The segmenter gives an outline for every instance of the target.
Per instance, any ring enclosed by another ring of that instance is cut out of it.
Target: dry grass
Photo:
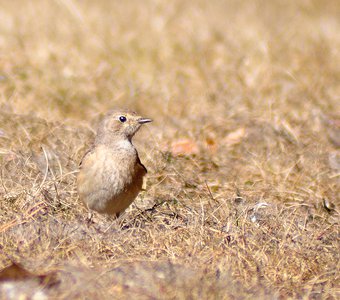
[[[34,274],[54,273],[56,277],[54,284],[40,284],[23,281],[0,284],[0,297],[17,299],[20,294],[35,298],[88,299],[282,299],[286,298],[313,299],[339,299],[339,243],[340,117],[339,113],[340,77],[340,1],[218,1],[189,0],[161,1],[85,1],[65,0],[3,1],[0,12],[0,158],[1,164],[0,201],[0,268],[7,267],[12,259]],[[80,157],[90,142],[98,115],[116,106],[129,107],[156,121],[135,138],[142,160],[148,168],[147,188],[123,216],[116,221],[97,215],[93,224],[86,224],[87,211],[79,204],[75,188],[75,174]],[[177,155],[184,139],[184,155]]]

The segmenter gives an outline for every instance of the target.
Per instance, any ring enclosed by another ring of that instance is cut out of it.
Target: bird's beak
[[[139,118],[138,121],[139,124],[143,124],[147,123],[152,122],[152,119],[146,118]]]

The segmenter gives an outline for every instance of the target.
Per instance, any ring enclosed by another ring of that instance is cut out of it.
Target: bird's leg
[[[87,218],[87,220],[86,220],[88,225],[89,225],[94,222],[92,220],[93,216],[93,212],[89,210]]]

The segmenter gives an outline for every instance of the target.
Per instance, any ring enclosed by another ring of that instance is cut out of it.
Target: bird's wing
[[[144,170],[146,174],[147,172],[147,171],[146,167],[142,164],[138,155],[137,153],[137,162]]]
[[[85,158],[89,155],[94,152],[95,147],[94,144],[85,152],[85,153],[82,158],[79,164],[79,168],[81,168],[82,165]]]

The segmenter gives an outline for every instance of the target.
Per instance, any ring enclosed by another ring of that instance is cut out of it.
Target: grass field
[[[340,256],[339,227],[340,155],[340,2],[336,0],[270,1],[196,0],[152,1],[0,0],[0,270],[0,297],[6,299],[201,299],[340,299],[339,266]],[[135,144],[148,171],[145,189],[123,216],[116,220],[96,214],[92,224],[87,223],[87,210],[80,204],[76,191],[76,173],[80,159],[90,144],[100,116],[111,108],[127,107],[155,120],[136,135]]]

